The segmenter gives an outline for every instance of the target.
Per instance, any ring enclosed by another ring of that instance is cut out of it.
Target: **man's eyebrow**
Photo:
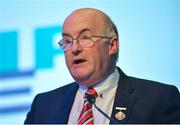
[[[84,28],[86,29],[82,29],[78,34],[79,35],[84,32],[87,31],[92,31],[88,28]]]
[[[70,34],[66,33],[62,33],[62,36],[72,36]]]
[[[78,36],[82,33],[86,31],[92,31],[88,28],[84,28],[86,29],[83,29],[80,31],[79,32],[77,36]],[[68,36],[72,37],[72,35],[68,33],[62,33],[62,36]]]

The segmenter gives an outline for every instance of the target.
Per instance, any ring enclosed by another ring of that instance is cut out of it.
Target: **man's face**
[[[110,73],[112,69],[112,65],[110,59],[111,54],[109,52],[109,44],[104,41],[104,39],[100,38],[95,38],[95,41],[93,46],[89,47],[83,47],[78,44],[77,40],[74,40],[74,42],[71,49],[67,51],[65,51],[65,54],[66,64],[72,76],[75,80],[77,82],[85,86],[90,87],[94,85],[102,80]],[[105,29],[104,21],[101,15],[86,11],[88,12],[84,12],[71,14],[66,20],[63,27],[63,34],[65,34],[74,38],[77,38],[81,32],[85,29],[89,29],[87,30],[90,31],[92,35],[99,35],[104,36],[104,27]]]

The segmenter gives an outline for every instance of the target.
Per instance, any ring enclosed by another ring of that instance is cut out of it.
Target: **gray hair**
[[[119,40],[119,36],[118,31],[116,26],[109,16],[105,14],[104,13],[105,16],[106,26],[107,24],[106,29],[106,35],[116,35],[118,38]],[[118,50],[115,54],[114,57],[115,55],[116,63],[118,61],[119,51],[119,47]]]

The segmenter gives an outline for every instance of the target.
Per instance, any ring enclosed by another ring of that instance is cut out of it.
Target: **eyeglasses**
[[[72,37],[68,35],[64,35],[63,37],[58,43],[60,47],[61,48],[65,50],[63,51],[67,51],[71,49],[73,44],[73,40],[77,40],[78,44],[82,47],[90,47],[94,45],[95,40],[92,39],[96,37],[110,39],[113,37],[99,36],[92,35],[94,36],[92,36],[90,31],[84,31],[78,35],[77,38],[72,38]],[[97,39],[96,41],[98,41]]]

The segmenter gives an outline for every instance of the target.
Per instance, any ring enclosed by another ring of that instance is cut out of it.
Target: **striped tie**
[[[90,125],[94,124],[94,121],[92,109],[92,104],[88,102],[86,96],[87,98],[87,94],[91,94],[95,97],[97,97],[97,93],[93,88],[89,88],[85,94],[84,99],[84,103],[83,108],[78,119],[78,124],[85,125],[90,124],[88,125],[92,124]]]

